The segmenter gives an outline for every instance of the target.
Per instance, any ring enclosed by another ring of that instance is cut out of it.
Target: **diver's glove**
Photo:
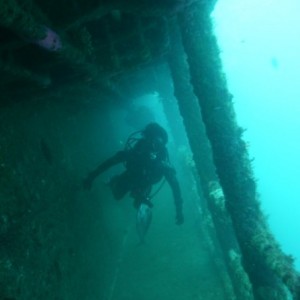
[[[176,216],[176,225],[182,225],[184,222],[184,217],[182,211],[177,211]]]

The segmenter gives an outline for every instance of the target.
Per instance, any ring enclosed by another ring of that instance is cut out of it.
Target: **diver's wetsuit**
[[[182,215],[182,201],[180,189],[175,170],[170,165],[168,159],[168,153],[165,146],[161,147],[158,152],[154,150],[150,142],[146,139],[143,138],[138,140],[136,144],[130,149],[117,152],[116,154],[104,162],[95,170],[88,175],[92,180],[100,174],[111,167],[120,163],[124,163],[126,168],[124,172],[112,178],[110,184],[114,197],[118,200],[124,197],[129,192],[135,201],[134,204],[137,209],[142,202],[150,204],[148,198],[150,196],[152,185],[159,182],[164,176],[172,189],[177,215]]]

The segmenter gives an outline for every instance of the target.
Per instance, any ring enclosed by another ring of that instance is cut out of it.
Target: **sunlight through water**
[[[300,49],[300,1],[294,0],[219,0],[212,15],[215,31],[221,51],[221,57],[227,78],[229,90],[233,95],[239,125],[247,129],[245,139],[249,145],[250,156],[255,158],[254,163],[254,170],[258,183],[258,189],[261,196],[262,208],[269,217],[269,225],[286,253],[296,257],[296,267],[300,271],[300,140],[299,136],[300,128],[300,61],[299,57]]]

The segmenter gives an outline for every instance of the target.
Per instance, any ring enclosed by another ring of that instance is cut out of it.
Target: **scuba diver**
[[[161,187],[165,180],[169,183],[173,193],[176,215],[176,224],[181,225],[184,221],[182,210],[182,200],[181,193],[175,170],[170,164],[166,145],[168,141],[168,135],[164,128],[154,122],[147,125],[144,130],[133,133],[128,139],[124,150],[118,152],[113,156],[102,163],[94,170],[88,174],[83,183],[84,189],[90,189],[95,178],[108,169],[120,163],[124,163],[125,169],[122,173],[113,177],[109,183],[114,199],[119,200],[129,193],[134,200],[134,206],[137,210],[137,229],[142,242],[150,224],[152,216],[151,209],[153,205],[151,201],[158,191],[151,195],[152,186],[160,181],[164,180],[160,187]]]

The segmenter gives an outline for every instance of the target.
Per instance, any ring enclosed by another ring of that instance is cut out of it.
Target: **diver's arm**
[[[183,224],[184,220],[182,209],[182,207],[183,201],[181,196],[181,192],[178,180],[176,176],[176,173],[174,169],[168,166],[166,169],[165,173],[165,177],[171,188],[173,193],[174,200],[176,212],[176,224],[179,225]]]
[[[126,151],[119,151],[113,156],[106,160],[102,163],[94,170],[90,172],[84,180],[83,183],[84,188],[86,189],[90,189],[95,178],[99,176],[99,175],[113,166],[125,161],[126,159],[127,154]]]

